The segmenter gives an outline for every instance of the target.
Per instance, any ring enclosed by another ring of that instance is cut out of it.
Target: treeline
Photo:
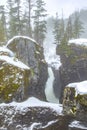
[[[74,12],[72,16],[71,14],[67,20],[66,21],[63,17],[63,14],[61,19],[59,18],[57,12],[56,14],[56,18],[54,20],[54,25],[53,34],[55,39],[55,43],[59,44],[62,43],[67,43],[68,41],[69,40],[75,38],[75,39],[80,37],[81,33],[85,32],[84,31],[83,23],[81,22],[80,18],[80,14],[77,10],[77,12]]]
[[[45,8],[46,4],[45,4],[44,0],[7,0],[5,7],[4,5],[0,6],[0,42],[3,42],[13,37],[14,36],[19,35],[23,35],[28,36],[36,40],[38,43],[43,44],[46,35],[47,27],[47,11]],[[72,17],[72,14],[66,21],[63,17],[63,14],[61,20],[56,12],[56,16],[54,20],[54,26],[53,33],[55,41],[55,43],[65,43],[70,39],[75,38],[79,38],[84,29],[83,27],[83,23],[80,21],[80,17],[79,12],[75,12],[73,16],[75,17]]]
[[[47,12],[45,8],[45,4],[43,0],[7,0],[6,6],[0,6],[0,42],[2,42],[8,40],[10,38],[11,38],[16,35],[25,35],[35,39],[38,43],[43,43],[45,37],[46,29],[46,20]]]

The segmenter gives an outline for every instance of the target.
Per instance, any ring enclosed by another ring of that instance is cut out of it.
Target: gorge
[[[56,45],[51,43],[51,45],[45,54],[46,54],[44,59],[43,48],[30,38],[23,36],[16,36],[9,41],[5,47],[0,47],[0,72],[2,79],[1,78],[0,89],[0,129],[3,130],[59,130],[82,130],[87,129],[87,116],[86,118],[87,113],[86,94],[84,97],[84,92],[81,97],[82,101],[80,102],[78,101],[81,107],[76,104],[77,100],[75,100],[75,96],[72,89],[73,87],[71,83],[71,88],[68,89],[69,83],[84,80],[87,78],[86,73],[87,64],[86,59],[87,48],[83,46],[78,46],[74,44],[70,45],[68,49],[70,50],[69,53],[58,45],[57,55],[56,52]],[[63,105],[59,104],[59,100],[62,101],[63,99]],[[67,90],[64,93],[64,98],[63,95],[63,90]],[[84,99],[85,104],[81,104]],[[51,47],[51,52],[49,55],[50,48]],[[72,99],[75,104],[73,105]],[[61,58],[61,63],[60,61]]]

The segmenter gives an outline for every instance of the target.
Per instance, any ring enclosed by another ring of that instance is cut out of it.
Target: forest
[[[5,7],[4,5],[1,5],[0,8],[0,42],[2,42],[6,41],[14,36],[19,35],[23,35],[28,36],[36,40],[39,44],[43,44],[44,41],[46,36],[47,28],[47,23],[49,19],[49,14],[47,14],[47,10],[45,9],[46,5],[46,3],[42,0],[22,0],[24,1],[18,0],[7,0]],[[60,18],[58,12],[55,12],[55,16],[53,18],[53,33],[55,40],[56,43],[68,41],[70,39],[75,38],[79,38],[80,36],[84,31],[84,26],[81,18],[80,17],[81,11],[76,11],[66,19],[63,15],[63,10],[62,12],[61,10],[62,14]],[[83,10],[83,13],[87,12],[85,11],[87,10]]]

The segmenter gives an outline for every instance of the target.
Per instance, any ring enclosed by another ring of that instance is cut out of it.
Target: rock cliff
[[[87,79],[87,47],[85,46],[72,44],[70,45],[59,45],[59,47],[57,47],[57,53],[60,54],[62,65],[59,70],[61,83],[61,89],[62,91],[61,96],[61,100],[63,96],[63,91],[65,86],[70,83],[82,81]]]
[[[26,97],[32,96],[39,97],[37,98],[45,100],[44,87],[48,77],[47,69],[47,65],[44,58],[43,52],[43,48],[39,46],[36,42],[28,37],[22,36],[18,36],[14,37],[10,40],[8,42],[6,46],[12,51],[15,53],[16,57],[22,61],[24,63],[30,67],[32,71],[32,74],[30,82],[26,95]]]

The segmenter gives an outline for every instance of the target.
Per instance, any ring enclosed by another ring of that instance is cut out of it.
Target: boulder
[[[14,55],[13,52],[11,52],[8,48],[4,47],[0,47],[0,102],[8,102],[13,100],[14,98],[14,100],[21,101],[25,99],[25,95],[27,94],[25,94],[27,90],[27,84],[29,84],[29,81],[27,81],[27,77],[25,76],[30,76],[30,68],[24,64],[15,57],[12,55]]]
[[[45,97],[44,91],[45,87],[46,80],[47,82],[48,74],[47,69],[47,65],[44,58],[43,52],[43,48],[39,46],[36,42],[28,37],[22,36],[16,36],[14,37],[10,40],[8,42],[6,46],[15,53],[16,57],[22,61],[24,63],[29,66],[32,70],[32,74],[29,86],[27,93],[26,92],[27,97],[32,96],[38,97],[39,99],[43,99],[43,100],[47,99]]]
[[[67,130],[68,122],[66,119],[67,118],[63,116],[62,111],[62,105],[54,104],[41,101],[33,97],[32,97],[27,100],[21,103],[14,102],[7,104],[0,104],[0,128],[4,128],[8,130],[18,130],[18,128],[22,130],[29,129],[34,130],[32,129],[39,130],[53,130],[55,127],[55,130],[60,130],[61,127],[61,130]]]
[[[68,84],[64,90],[63,106],[63,112],[68,115],[72,115],[74,116],[79,120],[83,121],[87,121],[87,81],[83,81],[83,82],[74,83]]]

